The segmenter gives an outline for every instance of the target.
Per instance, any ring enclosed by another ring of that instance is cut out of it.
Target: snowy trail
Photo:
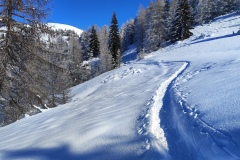
[[[133,160],[159,158],[166,159],[168,158],[166,143],[157,148],[155,141],[160,139],[158,131],[162,131],[159,127],[159,121],[155,122],[160,109],[161,108],[157,108],[150,112],[150,108],[159,106],[159,94],[164,94],[166,88],[168,84],[177,74],[183,66],[184,62],[168,62],[156,61],[153,59],[148,59],[125,65],[120,68],[104,74],[89,81],[73,88],[72,93],[74,96],[71,102],[53,109],[48,110],[40,114],[20,120],[15,123],[0,129],[0,159],[8,160],[17,159],[24,159],[45,160],[54,159],[63,160],[67,159],[76,160],[82,159],[89,160],[100,159],[98,160],[114,159],[116,160],[129,159]],[[150,131],[149,122],[153,125],[152,129],[156,127],[156,131]],[[155,118],[148,119],[153,112]],[[156,143],[160,145],[161,141]]]
[[[141,135],[146,135],[145,138],[145,142],[144,147],[148,150],[145,154],[145,158],[143,159],[170,159],[170,157],[168,153],[168,143],[167,141],[163,130],[160,126],[161,122],[160,112],[163,105],[163,98],[170,83],[177,77],[187,68],[188,64],[188,62],[176,62],[183,64],[176,71],[172,73],[172,74],[169,78],[162,82],[150,100],[150,101],[145,105],[150,107],[149,108],[145,114],[145,118],[140,120],[142,120],[142,124],[138,129],[138,133]],[[169,62],[167,63],[171,63],[173,62]]]
[[[153,97],[154,101],[153,105],[150,111],[150,130],[152,141],[151,139],[152,146],[153,146],[158,149],[159,148],[163,147],[164,149],[168,151],[168,146],[166,138],[163,130],[160,126],[161,122],[160,112],[163,105],[163,98],[165,95],[165,93],[169,85],[183,70],[185,70],[188,64],[189,63],[184,63],[181,68],[180,68],[169,78],[162,83],[158,89],[155,96]]]

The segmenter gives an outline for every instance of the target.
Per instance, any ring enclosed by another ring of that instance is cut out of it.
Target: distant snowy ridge
[[[48,23],[49,26],[53,28],[52,29],[56,30],[60,29],[65,30],[72,30],[78,34],[79,37],[82,33],[84,31],[76,27],[65,24],[55,23]]]

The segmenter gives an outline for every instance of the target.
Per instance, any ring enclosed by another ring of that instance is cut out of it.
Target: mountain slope
[[[71,30],[77,33],[77,34],[79,37],[82,33],[84,31],[76,27],[65,24],[55,23],[48,23],[49,26],[52,27],[53,30]]]
[[[108,72],[72,89],[73,98],[69,103],[28,118],[23,119],[0,129],[0,159],[38,159],[42,160],[59,159],[85,159],[89,160],[98,159],[171,159],[176,160],[189,159],[240,159],[240,152],[238,146],[240,146],[239,126],[240,108],[239,110],[240,101],[238,97],[240,93],[240,72],[239,68],[240,64],[239,46],[240,36],[236,34],[240,25],[240,15],[230,14],[219,18],[209,24],[197,27],[193,30],[194,36],[186,40],[167,47],[149,55],[143,60],[130,63],[118,69]]]
[[[1,136],[1,147],[0,159],[11,159],[16,157],[24,159],[29,156],[35,159],[99,159],[140,159],[145,156],[145,153],[148,149],[149,144],[148,137],[143,136],[143,131],[145,124],[140,125],[145,117],[145,115],[150,107],[153,100],[153,96],[160,83],[167,79],[181,67],[184,63],[160,63],[153,61],[141,61],[139,63],[125,66],[111,72],[104,74],[73,89],[74,96],[71,103],[47,111],[32,117],[29,117],[7,126],[0,130]],[[9,143],[9,135],[23,142],[17,145]],[[162,150],[165,155],[165,149],[162,145]],[[61,151],[60,156],[56,153]],[[14,131],[9,134],[10,130]],[[140,117],[141,113],[143,117]]]
[[[177,79],[168,92],[165,98],[165,104],[161,115],[165,122],[161,124],[167,136],[168,143],[172,145],[168,147],[173,159],[227,159],[239,159],[240,155],[239,147],[240,143],[239,129],[240,101],[239,99],[240,91],[239,77],[240,73],[239,68],[240,64],[239,45],[240,35],[236,34],[239,29],[240,17],[235,14],[230,14],[218,18],[210,24],[197,27],[193,30],[194,35],[189,39],[182,42],[166,48],[156,53],[150,58],[168,61],[190,61],[189,66]],[[165,112],[169,112],[168,117],[164,116]],[[168,109],[170,104],[172,109]],[[171,103],[167,100],[172,99]]]

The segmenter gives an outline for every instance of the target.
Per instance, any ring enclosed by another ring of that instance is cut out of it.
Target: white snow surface
[[[143,61],[133,64],[124,66],[111,72],[106,73],[94,79],[76,87],[72,91],[73,97],[71,102],[53,109],[50,109],[40,114],[20,120],[12,124],[0,129],[0,159],[24,159],[28,158],[33,159],[140,159],[151,155],[145,155],[149,149],[150,141],[144,134],[148,134],[148,132],[143,131],[146,124],[142,123],[151,105],[147,105],[152,99],[159,85],[170,77],[183,65],[183,63],[173,62],[169,63],[150,61]],[[163,146],[162,148],[163,153],[166,154]],[[17,140],[20,143],[16,144]]]
[[[236,34],[240,26],[240,16],[234,13],[217,18],[212,23],[202,26],[198,26],[193,30],[194,36],[184,41],[175,44],[148,56],[155,60],[172,61],[189,61],[189,66],[177,79],[169,92],[166,96],[166,105],[162,111],[162,120],[165,112],[170,111],[171,119],[165,117],[165,120],[172,120],[161,124],[167,134],[167,138],[170,150],[169,152],[173,159],[186,159],[223,160],[240,159],[240,97],[239,99],[240,91],[240,68],[240,35]],[[166,106],[171,106],[170,110]],[[170,98],[171,102],[168,102]]]
[[[58,29],[65,30],[71,30],[74,31],[79,37],[82,33],[84,31],[76,27],[70,25],[57,23],[48,23],[48,26],[52,27],[53,30],[60,30]]]
[[[142,60],[133,62],[123,65],[118,69],[103,74],[87,82],[72,88],[72,99],[69,103],[53,109],[49,109],[39,114],[25,118],[0,129],[0,159],[7,160],[17,159],[44,160],[77,160],[81,159],[88,160],[100,159],[105,160],[130,160],[139,159],[148,160],[152,159],[181,160],[235,160],[240,159],[240,82],[240,35],[236,34],[240,26],[240,16],[234,13],[215,19],[212,23],[197,27],[191,31],[195,34],[190,38],[150,54]]]

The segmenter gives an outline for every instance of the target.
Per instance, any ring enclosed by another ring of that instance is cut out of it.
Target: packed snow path
[[[165,154],[161,152],[163,147],[168,153],[168,143],[163,130],[160,126],[162,117],[166,117],[167,114],[168,116],[168,113],[164,116],[160,116],[160,112],[163,106],[163,99],[165,95],[165,93],[169,85],[179,74],[185,70],[188,64],[186,61],[182,66],[182,67],[177,70],[174,74],[162,83],[161,84],[152,100],[152,104],[150,109],[149,116],[147,113],[146,117],[150,117],[150,126],[149,130],[150,132],[149,141],[152,147],[152,148],[150,149],[155,150],[160,154],[160,153]],[[152,156],[148,157],[152,159],[154,158],[158,159],[161,157],[150,157]],[[164,158],[166,159],[170,159],[170,157],[169,155]],[[146,121],[144,125],[146,126]]]
[[[145,159],[158,158],[168,159],[168,151],[166,139],[163,132],[159,127],[159,110],[158,105],[161,100],[159,96],[163,97],[167,86],[178,74],[186,63],[180,62],[160,62],[152,60],[143,60],[133,64],[129,64],[113,71],[104,74],[92,80],[73,88],[72,93],[74,96],[70,103],[46,111],[40,114],[17,121],[17,122],[0,129],[0,159],[8,160],[11,159],[31,159],[38,160],[66,159],[77,160],[82,159],[86,160],[101,159]],[[161,131],[160,135],[157,131]],[[156,92],[157,90],[161,93]]]

